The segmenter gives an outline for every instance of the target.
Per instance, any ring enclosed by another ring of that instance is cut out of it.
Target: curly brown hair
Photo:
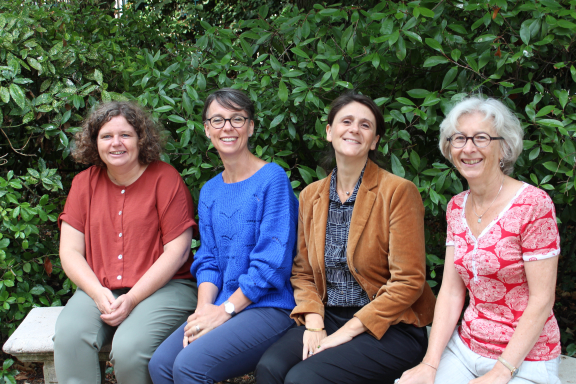
[[[108,102],[100,105],[92,111],[84,121],[82,125],[82,130],[75,135],[75,147],[72,151],[72,155],[76,162],[95,165],[106,168],[106,166],[99,156],[97,145],[97,139],[100,129],[115,116],[123,116],[134,129],[138,137],[139,161],[143,166],[160,159],[164,141],[161,133],[162,127],[160,123],[155,121],[149,113],[136,103],[123,101],[121,102]]]

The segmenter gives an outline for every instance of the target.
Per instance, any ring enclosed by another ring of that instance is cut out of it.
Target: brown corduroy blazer
[[[387,172],[368,159],[362,182],[359,188],[351,220],[347,248],[347,260],[350,271],[361,286],[367,293],[371,301],[355,314],[373,336],[380,339],[391,325],[402,322],[420,327],[427,325],[432,321],[435,297],[426,281],[424,225],[424,209],[421,197],[415,185],[411,182]],[[300,195],[298,234],[298,251],[293,264],[291,282],[294,289],[296,305],[290,316],[300,325],[305,324],[305,313],[316,313],[324,317],[324,309],[327,299],[324,252],[327,220],[329,205],[330,176],[307,186]]]

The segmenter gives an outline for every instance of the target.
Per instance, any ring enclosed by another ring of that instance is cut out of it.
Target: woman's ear
[[[254,120],[250,119],[250,122],[248,132],[248,136],[251,137],[252,137],[252,136],[254,132]]]
[[[329,123],[326,127],[326,138],[328,142],[332,142],[332,140],[331,127]]]
[[[204,127],[205,133],[208,139],[210,139],[209,129],[207,124],[205,123],[204,122]]]
[[[380,137],[379,135],[376,135],[374,138],[370,148],[371,150],[375,150],[378,144]]]

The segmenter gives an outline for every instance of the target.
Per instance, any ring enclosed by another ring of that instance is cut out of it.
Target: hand
[[[470,381],[468,384],[504,384],[508,383],[511,379],[511,375],[509,370],[500,363],[498,361],[491,370],[484,375]]]
[[[303,351],[302,360],[305,360],[316,352],[318,345],[320,345],[321,341],[327,337],[327,334],[325,330],[317,332],[313,331],[305,331],[303,337]]]
[[[129,291],[127,294],[120,295],[111,305],[111,313],[101,315],[101,319],[106,323],[111,326],[117,326],[121,324],[128,316],[137,304],[136,301],[130,293]]]
[[[335,347],[351,341],[353,338],[366,331],[367,329],[358,318],[354,317],[351,319],[339,329],[331,335],[323,339],[316,348],[315,353],[319,353],[327,349]]]
[[[403,373],[398,384],[433,384],[435,379],[436,371],[431,367],[424,364],[419,364],[413,368]]]
[[[224,307],[211,304],[205,304],[193,314],[188,317],[187,324],[184,329],[184,335],[183,346],[186,347],[186,346],[205,334],[221,325],[230,319],[231,315],[225,312]]]
[[[104,287],[100,287],[100,288],[96,293],[93,298],[94,301],[99,311],[103,314],[108,314],[112,313],[111,305],[115,300],[114,296],[109,289]]]

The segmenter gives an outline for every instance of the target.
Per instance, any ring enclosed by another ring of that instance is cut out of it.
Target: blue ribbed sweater
[[[298,210],[298,202],[294,195],[289,180],[281,167],[271,162],[264,166],[251,177],[241,182],[226,184],[220,174],[207,182],[201,190],[198,209],[201,245],[195,256],[190,272],[195,275],[199,286],[202,282],[211,282],[220,289],[214,305],[219,305],[226,300],[240,287],[242,291],[253,303],[246,308],[267,307],[291,309],[295,306],[292,287],[290,282],[291,268],[296,249]]]

